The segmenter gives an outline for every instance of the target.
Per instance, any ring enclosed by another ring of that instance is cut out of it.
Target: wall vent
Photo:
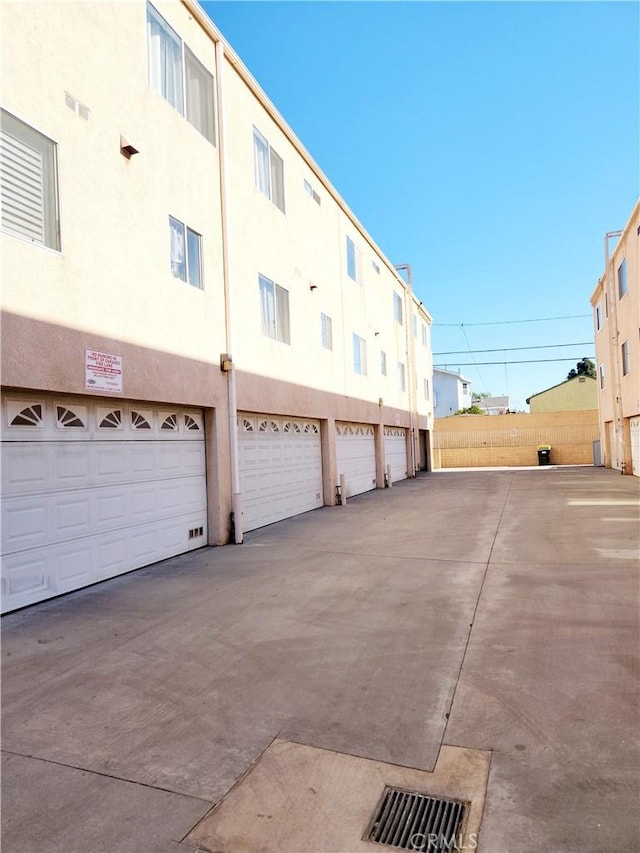
[[[88,121],[90,115],[90,111],[88,107],[80,102],[73,96],[69,93],[65,92],[65,105],[77,114],[80,117],[86,121]]]

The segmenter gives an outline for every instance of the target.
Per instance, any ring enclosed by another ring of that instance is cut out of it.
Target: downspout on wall
[[[221,199],[222,245],[225,318],[226,355],[231,364],[227,373],[230,465],[231,471],[233,536],[235,544],[241,544],[243,540],[243,519],[242,498],[240,485],[237,416],[237,396],[236,367],[233,361],[233,310],[230,265],[230,232],[227,188],[228,184],[228,173],[226,153],[225,107],[223,78],[224,72],[224,45],[219,39],[215,44],[216,68],[216,92],[218,108],[218,141]]]

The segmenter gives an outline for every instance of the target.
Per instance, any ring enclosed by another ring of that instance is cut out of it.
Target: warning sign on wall
[[[85,389],[99,391],[122,392],[123,388],[123,381],[122,356],[90,350],[85,350]]]

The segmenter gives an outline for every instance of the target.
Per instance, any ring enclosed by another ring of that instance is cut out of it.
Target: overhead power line
[[[582,319],[591,318],[591,314],[587,315],[572,315],[552,317],[521,320],[497,321],[474,323],[433,323],[432,326],[462,327],[483,326],[500,325],[524,323],[545,322],[560,320],[577,319]]]
[[[468,350],[471,353],[505,352],[510,351],[554,348],[574,346],[591,346],[594,341],[583,342],[567,343],[551,345],[543,345],[519,347],[507,347],[491,349],[473,350]],[[467,350],[461,350],[459,351],[435,352],[432,354],[436,356],[467,353]]]
[[[479,366],[494,365],[517,364],[552,362],[564,362],[573,361],[577,362],[584,358],[588,358],[592,360],[596,357],[594,356],[579,356],[581,357],[566,358],[544,359],[521,360],[507,361],[507,360],[491,362],[472,362],[464,363],[456,361],[443,364],[434,364],[434,368],[442,368],[446,369],[447,364],[454,364],[457,366]]]

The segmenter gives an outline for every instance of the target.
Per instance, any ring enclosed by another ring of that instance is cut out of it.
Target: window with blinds
[[[0,162],[2,230],[56,250],[60,249],[58,214],[56,165],[56,146],[54,142],[2,109],[0,124]]]

